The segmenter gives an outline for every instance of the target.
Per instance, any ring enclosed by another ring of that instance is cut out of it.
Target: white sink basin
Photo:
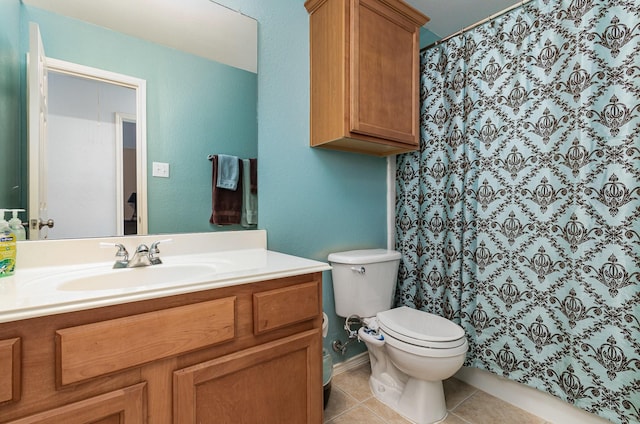
[[[63,291],[86,291],[124,289],[137,287],[161,285],[185,282],[196,282],[205,281],[216,273],[217,267],[212,264],[163,264],[144,267],[87,271],[69,278],[62,278],[56,289]]]

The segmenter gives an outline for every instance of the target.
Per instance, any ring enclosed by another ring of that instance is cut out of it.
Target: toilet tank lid
[[[401,258],[400,252],[384,249],[365,249],[363,250],[356,250],[332,253],[328,255],[328,260],[331,263],[346,264],[364,264],[377,263],[398,260]]]

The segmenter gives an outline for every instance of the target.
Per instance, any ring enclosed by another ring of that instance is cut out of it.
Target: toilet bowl
[[[469,346],[463,329],[455,323],[433,314],[405,307],[391,308],[400,254],[393,251],[374,249],[331,254],[328,259],[331,264],[337,315],[341,316],[360,315],[365,325],[358,332],[359,339],[365,343],[369,352],[371,367],[370,387],[376,398],[413,422],[420,424],[431,424],[445,419],[447,414],[442,384],[442,380],[450,377],[461,368]]]
[[[421,424],[435,423],[444,419],[447,414],[442,381],[450,377],[462,367],[468,347],[468,342],[461,327],[450,321],[435,315],[403,306],[378,313],[375,318],[364,319],[367,326],[359,329],[359,337],[366,344],[370,354],[372,373],[370,380],[371,390],[379,400],[412,421]],[[374,332],[371,327],[378,328],[378,333]]]

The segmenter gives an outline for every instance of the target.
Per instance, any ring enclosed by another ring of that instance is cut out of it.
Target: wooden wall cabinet
[[[305,6],[310,15],[311,115],[311,146],[383,156],[412,151],[419,148],[419,29],[430,19],[400,0],[306,0]]]
[[[0,383],[0,423],[23,424],[100,424],[283,423],[320,424],[322,420],[322,306],[321,272],[242,285],[0,324]]]

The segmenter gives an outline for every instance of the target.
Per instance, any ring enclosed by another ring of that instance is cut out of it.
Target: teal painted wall
[[[332,252],[361,248],[386,247],[386,158],[309,148],[309,106],[310,102],[309,67],[309,19],[303,0],[215,0],[220,3],[258,19],[258,124],[261,195],[259,199],[260,227],[267,229],[269,249],[323,261]],[[329,334],[324,344],[329,350],[331,341],[337,338],[345,340],[343,328],[344,320],[336,317],[330,272],[325,272],[323,291],[324,309],[330,319]],[[338,362],[364,351],[364,346],[354,343],[345,357],[334,354],[334,361]]]
[[[423,27],[420,30],[420,47],[421,49],[432,44],[437,41],[441,39],[442,37],[438,35]]]
[[[22,154],[20,139],[21,128],[20,123],[20,57],[19,18],[20,14],[19,3],[14,0],[0,0],[0,62],[0,208],[18,208],[21,204],[21,169],[19,165]]]
[[[28,22],[33,21],[39,24],[47,56],[128,75],[147,80],[147,116],[149,233],[163,233],[209,231],[221,229],[208,223],[211,212],[211,162],[207,160],[207,154],[224,153],[248,158],[257,156],[257,78],[256,74],[108,30],[32,7],[22,6],[21,29],[23,51],[28,51]],[[151,165],[153,161],[170,163],[170,178],[151,178]]]

